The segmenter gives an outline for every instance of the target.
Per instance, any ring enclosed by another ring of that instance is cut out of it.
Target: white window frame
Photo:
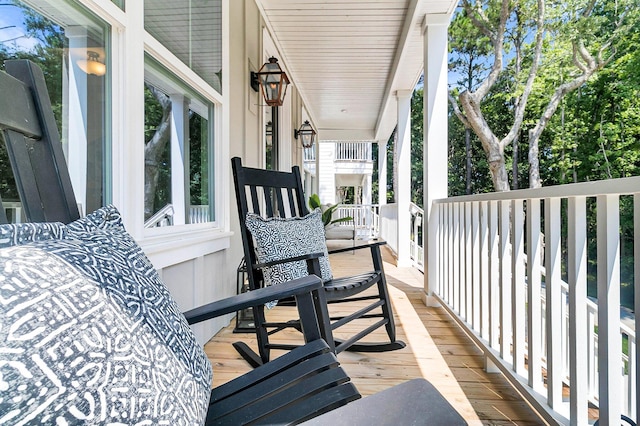
[[[230,247],[230,213],[229,149],[229,109],[227,105],[227,97],[230,89],[229,80],[230,61],[229,54],[229,0],[222,0],[222,40],[223,58],[222,94],[219,93],[144,30],[144,2],[140,0],[128,0],[125,12],[109,0],[76,0],[112,26],[110,61],[112,119],[111,123],[112,141],[112,200],[122,213],[125,226],[142,247],[158,269]],[[215,221],[202,224],[191,224],[149,229],[144,229],[144,146],[142,142],[144,131],[144,60],[145,52],[214,106],[212,139],[213,161],[213,174],[209,177],[216,190],[211,201],[215,212]]]

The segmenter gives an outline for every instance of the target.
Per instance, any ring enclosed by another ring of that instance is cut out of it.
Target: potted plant
[[[334,219],[333,215],[339,206],[339,204],[331,205],[321,205],[318,194],[312,194],[309,198],[308,204],[312,211],[319,207],[322,212],[322,219],[325,229],[325,235],[327,239],[354,239],[355,235],[355,229],[351,228],[339,227],[337,224],[354,220],[351,216],[347,216]]]

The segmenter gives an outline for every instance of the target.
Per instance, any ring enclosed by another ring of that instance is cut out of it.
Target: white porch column
[[[187,139],[189,118],[188,117],[189,104],[188,99],[181,95],[171,94],[171,100],[172,104],[171,117],[171,196],[174,211],[173,220],[174,225],[180,225],[188,223],[186,219],[188,212],[187,206],[189,202],[187,187],[189,180],[189,176],[188,161],[184,161],[189,158],[189,144]]]
[[[373,204],[372,203],[372,175],[370,174],[366,174],[363,179],[363,184],[362,182],[363,187],[362,198],[362,204],[367,205]]]
[[[397,112],[398,116],[397,125],[397,142],[395,148],[397,152],[397,190],[395,196],[397,208],[397,236],[398,240],[397,251],[397,265],[400,267],[406,267],[411,266],[410,253],[410,229],[411,217],[410,213],[411,191],[411,102],[412,90],[400,90],[396,92],[397,100]]]
[[[385,205],[387,202],[386,198],[387,178],[387,140],[378,142],[378,178],[379,182],[378,189],[378,205]]]
[[[86,204],[87,186],[87,145],[88,137],[87,133],[88,75],[80,69],[77,63],[77,59],[86,59],[87,32],[85,28],[73,26],[66,29],[66,34],[69,38],[69,50],[70,54],[68,63],[63,61],[64,70],[68,73],[68,80],[63,78],[63,84],[66,88],[63,92],[64,99],[63,106],[64,122],[67,127],[63,127],[61,137],[64,151],[68,165],[71,180],[77,202],[82,204],[82,213],[88,213]]]
[[[438,273],[437,269],[438,259],[437,246],[438,234],[438,214],[436,209],[432,209],[433,200],[448,197],[448,164],[447,147],[448,141],[447,120],[447,65],[448,61],[447,42],[447,31],[451,16],[447,14],[427,14],[423,23],[424,37],[424,68],[425,72],[424,85],[424,149],[424,206],[427,235],[425,242],[424,276],[425,280],[424,286],[427,304],[434,304],[430,297],[437,286]]]

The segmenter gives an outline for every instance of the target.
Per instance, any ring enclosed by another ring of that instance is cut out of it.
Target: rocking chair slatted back
[[[243,187],[238,187],[237,202],[239,212],[250,212],[265,217],[280,217],[285,218],[305,216],[309,212],[306,206],[299,167],[295,166],[291,173],[242,167],[240,159],[235,157],[232,161],[234,177],[234,181],[244,183]],[[245,224],[246,214],[239,216],[240,225],[242,232],[244,255],[248,262],[249,268],[256,263],[254,241]],[[249,283],[250,289],[255,289],[261,286],[254,273],[249,273]],[[262,275],[258,272],[258,278]]]
[[[80,217],[54,117],[43,74],[39,67],[30,61],[22,60],[6,61],[6,73],[0,73],[0,93],[3,93],[0,109],[3,113],[0,119],[0,128],[4,136],[6,149],[15,179],[17,188],[27,220],[33,222],[56,221],[67,223],[74,221]],[[0,219],[6,221],[3,208],[3,215]]]

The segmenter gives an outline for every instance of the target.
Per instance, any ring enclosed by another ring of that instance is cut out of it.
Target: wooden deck
[[[344,352],[338,355],[339,360],[363,396],[372,394],[412,378],[423,377],[432,382],[470,424],[513,425],[539,425],[545,423],[499,373],[488,374],[483,370],[484,360],[481,352],[442,308],[425,307],[421,297],[423,282],[422,274],[414,268],[397,268],[391,255],[385,250],[385,268],[388,284],[392,298],[398,338],[408,344],[405,349],[383,353],[366,353]],[[214,387],[249,370],[249,366],[231,347],[232,342],[242,340],[255,348],[255,337],[251,334],[233,334],[234,322],[216,335],[205,347],[214,369]],[[330,259],[334,275],[340,277],[370,266],[368,250],[358,250],[355,254],[347,253],[332,255]],[[273,319],[291,319],[290,311],[295,308],[279,307],[269,313]],[[282,340],[299,341],[299,332],[283,332]],[[384,341],[385,332],[366,340]]]

